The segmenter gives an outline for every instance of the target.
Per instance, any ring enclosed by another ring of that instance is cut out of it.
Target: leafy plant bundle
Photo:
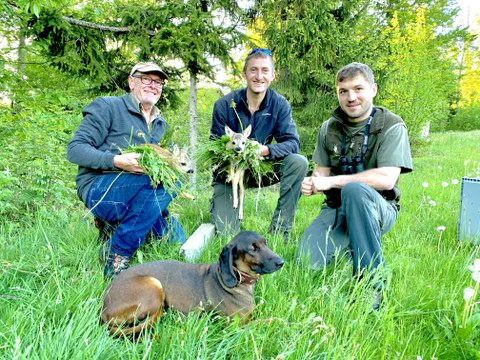
[[[182,183],[188,179],[187,175],[178,162],[172,152],[167,149],[154,144],[144,144],[135,146],[131,145],[122,152],[127,153],[137,153],[141,155],[138,161],[145,173],[150,177],[152,186],[162,185],[168,192],[179,192]]]
[[[196,158],[197,166],[202,169],[209,170],[218,174],[225,173],[227,182],[231,181],[230,175],[228,170],[232,164],[238,169],[249,171],[257,180],[262,176],[275,176],[274,167],[276,162],[267,161],[262,157],[258,157],[258,143],[251,140],[247,139],[244,150],[238,154],[234,149],[227,149],[226,144],[231,140],[226,134],[218,138],[210,141],[200,146],[197,150]]]

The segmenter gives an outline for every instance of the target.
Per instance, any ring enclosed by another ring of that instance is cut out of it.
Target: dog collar
[[[258,274],[254,276],[251,276],[237,269],[234,269],[238,272],[239,276],[239,280],[238,283],[241,284],[248,284],[252,285],[256,283],[260,278],[260,275]]]

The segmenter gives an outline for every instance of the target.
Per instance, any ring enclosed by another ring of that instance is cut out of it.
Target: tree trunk
[[[194,158],[196,153],[197,145],[197,83],[196,74],[190,69],[190,86],[189,109],[189,113],[190,117],[189,121],[190,125],[190,155]],[[191,178],[191,183],[193,189],[196,185],[196,163],[194,162],[193,166],[194,172]]]

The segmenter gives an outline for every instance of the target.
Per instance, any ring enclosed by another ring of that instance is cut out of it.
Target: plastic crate
[[[480,244],[480,178],[470,178],[464,177],[462,180],[461,192],[460,215],[458,226],[458,240],[465,240],[476,244]]]

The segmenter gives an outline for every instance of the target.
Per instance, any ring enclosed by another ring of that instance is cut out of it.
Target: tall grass
[[[0,357],[7,359],[396,359],[480,359],[480,316],[478,305],[462,327],[465,305],[462,289],[473,284],[469,267],[480,254],[479,245],[456,241],[460,198],[461,178],[466,175],[480,176],[479,131],[467,133],[432,134],[431,145],[414,158],[415,173],[402,175],[400,186],[403,192],[401,213],[396,225],[383,239],[388,284],[384,303],[378,312],[370,312],[371,303],[362,295],[368,290],[367,284],[353,281],[351,263],[341,258],[322,272],[314,272],[295,262],[296,243],[305,228],[318,213],[320,197],[301,198],[291,242],[285,246],[282,238],[266,234],[277,197],[277,187],[247,191],[243,228],[266,235],[272,248],[284,257],[286,264],[278,273],[263,276],[257,285],[255,295],[257,304],[253,321],[244,326],[212,314],[203,316],[168,312],[141,342],[112,338],[99,323],[99,313],[105,284],[97,257],[99,247],[91,217],[83,218],[84,209],[79,205],[73,211],[44,209],[37,212],[28,225],[2,221],[0,227],[1,250],[0,295]],[[187,233],[191,234],[200,223],[209,221],[209,200],[208,175],[199,175],[195,203],[185,199],[176,199],[171,212],[178,213]],[[171,258],[179,259],[179,245],[149,244],[139,250],[134,262]],[[214,262],[228,238],[215,237],[197,261]],[[444,225],[445,231],[436,230]]]

